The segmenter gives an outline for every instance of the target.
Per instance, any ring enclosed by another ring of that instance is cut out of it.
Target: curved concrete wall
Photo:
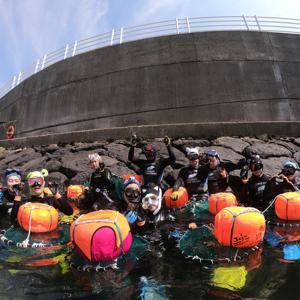
[[[231,31],[229,32],[207,32],[169,36],[137,41],[91,51],[57,63],[27,79],[0,100],[0,121],[16,121],[17,133],[19,137],[41,134],[58,133],[80,130],[155,124],[167,124],[195,122],[245,122],[268,121],[300,121],[300,35],[273,33]]]

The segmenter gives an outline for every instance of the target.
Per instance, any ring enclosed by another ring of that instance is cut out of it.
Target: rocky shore
[[[135,173],[134,167],[128,163],[127,158],[130,144],[130,140],[108,140],[104,141],[96,141],[92,143],[54,144],[26,148],[10,149],[0,148],[0,171],[3,175],[7,167],[16,167],[21,169],[25,175],[29,171],[45,168],[49,171],[49,179],[55,180],[61,184],[67,181],[73,184],[83,184],[89,177],[91,171],[88,165],[88,154],[96,152],[102,156],[107,167],[109,167],[114,174],[119,175]],[[264,164],[265,173],[271,175],[278,174],[282,167],[282,163],[290,159],[300,162],[300,138],[287,137],[285,138],[271,138],[266,135],[263,135],[256,138],[244,137],[225,137],[202,139],[185,138],[173,140],[172,143],[177,160],[176,163],[169,167],[165,171],[165,179],[168,184],[172,185],[178,173],[179,169],[187,164],[187,160],[184,153],[184,146],[199,147],[200,152],[204,152],[210,148],[217,149],[221,158],[237,162],[240,158],[249,156],[251,154],[259,154]],[[135,152],[137,157],[141,151],[141,147],[147,143],[151,143],[157,147],[160,156],[167,156],[167,150],[161,138],[149,140],[143,140],[139,143]]]

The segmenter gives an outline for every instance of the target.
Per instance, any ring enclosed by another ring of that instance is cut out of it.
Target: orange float
[[[265,219],[262,213],[258,210],[254,208],[248,207],[228,207],[223,209],[215,216],[214,229],[214,233],[215,237],[221,245],[226,246],[230,246],[236,248],[241,248],[252,247],[258,245],[263,239],[265,231]]]
[[[220,192],[222,193],[211,194],[208,199],[209,211],[211,214],[215,215],[224,208],[234,206],[238,206],[238,203],[236,198],[234,194],[226,192]]]
[[[171,199],[171,195],[173,192],[173,188],[169,188],[165,193],[164,196],[165,206],[168,208],[178,208],[184,206],[188,203],[189,198],[187,190],[183,187],[180,187],[177,192],[178,192],[178,199],[175,200]]]
[[[80,185],[70,185],[69,187],[68,185],[67,192],[67,198],[70,199],[75,200],[77,199],[84,194],[84,186]]]
[[[113,260],[119,256],[128,252],[133,240],[129,225],[124,215],[116,211],[108,210],[101,210],[99,211],[95,211],[81,216],[71,224],[70,233],[72,243],[79,248],[88,260],[93,262]]]
[[[275,212],[278,218],[282,219],[283,220],[293,221],[300,220],[300,193],[298,192],[287,192],[277,196],[275,199]]]
[[[121,177],[123,181],[125,181],[131,177],[134,177],[141,185],[142,183],[142,179],[140,175],[134,174],[125,174],[127,175],[122,175]]]
[[[39,203],[34,203],[28,202],[21,206],[18,211],[18,221],[20,225],[24,230],[39,233],[50,232],[56,229],[58,225],[58,214],[57,210],[53,207],[47,204]]]

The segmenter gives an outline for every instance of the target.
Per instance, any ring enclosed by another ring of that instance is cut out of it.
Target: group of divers
[[[166,167],[175,163],[176,159],[170,138],[166,136],[163,140],[168,152],[168,157],[160,157],[159,152],[154,145],[148,144],[142,147],[142,153],[145,157],[135,157],[134,152],[138,142],[137,136],[133,135],[128,155],[128,160],[135,168],[141,179],[137,176],[127,176],[122,180],[121,189],[117,190],[115,176],[105,165],[101,156],[97,153],[88,154],[89,165],[93,171],[89,182],[83,191],[76,204],[80,213],[87,213],[92,211],[107,210],[117,211],[125,216],[130,226],[131,232],[135,234],[150,232],[159,226],[165,221],[174,219],[173,211],[164,205],[163,196],[166,190],[172,188],[170,196],[171,201],[177,201],[180,196],[179,190],[183,187],[187,190],[189,202],[194,205],[207,201],[208,197],[213,194],[225,192],[233,193],[236,197],[240,206],[253,207],[263,212],[271,206],[276,196],[286,192],[295,192],[299,191],[296,181],[297,173],[299,169],[297,162],[289,160],[284,163],[280,173],[272,177],[265,174],[262,159],[257,155],[241,159],[236,163],[226,160],[222,160],[216,150],[210,149],[205,153],[200,153],[198,147],[184,147],[188,162],[187,166],[181,168],[173,186],[167,186],[163,178]],[[6,215],[10,217],[10,221],[13,226],[18,226],[18,210],[25,202],[42,203],[52,206],[65,215],[70,216],[74,213],[73,208],[66,194],[60,191],[57,182],[47,181],[47,170],[29,172],[26,176],[26,183],[23,179],[24,174],[17,168],[8,168],[5,173],[5,184],[0,187],[0,208],[2,216]],[[193,224],[194,219],[192,218],[186,222],[188,228],[198,225]],[[231,173],[235,170],[240,170],[239,176]]]

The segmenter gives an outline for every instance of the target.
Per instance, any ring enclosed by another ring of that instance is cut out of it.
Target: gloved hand
[[[167,146],[171,144],[171,139],[167,136],[165,136],[163,140],[164,144]]]
[[[247,161],[247,159],[245,158],[241,158],[238,162],[237,166],[240,168],[241,168],[246,165],[248,164]]]
[[[219,173],[222,178],[226,178],[228,176],[227,171],[223,168],[222,167]]]
[[[136,222],[138,218],[137,213],[138,212],[130,210],[131,211],[127,211],[125,214],[125,216],[129,224],[132,224]]]
[[[16,184],[12,186],[12,189],[15,195],[15,196],[19,196],[21,195],[21,191],[22,191],[24,186],[21,182],[20,184]]]
[[[248,172],[249,170],[248,165],[244,165],[246,166],[243,166],[240,172],[240,177],[242,180],[246,180],[248,177]]]
[[[173,191],[170,196],[171,199],[175,201],[179,199],[179,192],[177,191]]]
[[[48,187],[54,196],[57,194],[59,194],[59,184],[54,181],[49,181],[48,186]]]
[[[134,133],[131,137],[131,142],[132,146],[136,147],[135,146],[137,145],[138,141],[137,135],[135,134]]]

